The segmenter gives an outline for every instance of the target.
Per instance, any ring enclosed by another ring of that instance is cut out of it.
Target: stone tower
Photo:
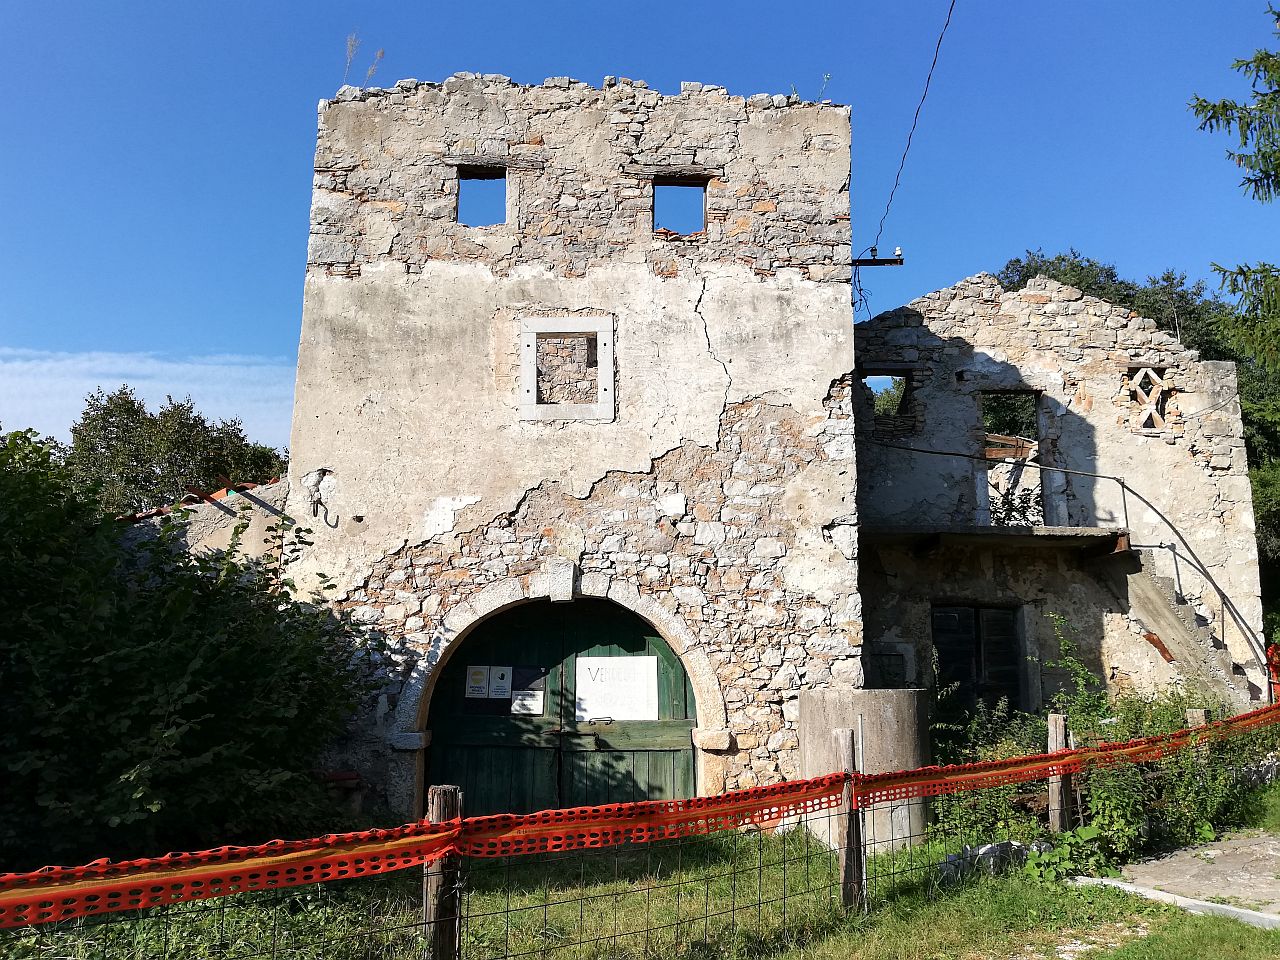
[[[290,511],[313,527],[315,542],[296,569],[304,583],[322,572],[337,580],[339,601],[393,640],[398,656],[360,762],[388,783],[392,804],[408,809],[421,789],[429,703],[439,671],[476,626],[526,602],[605,598],[644,619],[679,657],[697,699],[693,745],[700,793],[794,776],[798,690],[862,685],[850,372],[854,361],[850,304],[849,109],[777,96],[735,97],[718,87],[683,83],[680,95],[662,95],[641,83],[607,78],[601,90],[563,77],[524,87],[503,77],[460,74],[440,84],[403,81],[384,91],[346,88],[320,106],[308,265],[291,446]],[[459,193],[471,180],[503,181],[506,216],[485,227],[459,224]],[[654,227],[655,188],[695,190],[702,198],[702,228],[679,232]]]

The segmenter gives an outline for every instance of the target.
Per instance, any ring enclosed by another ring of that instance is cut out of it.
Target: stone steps
[[[1165,601],[1201,655],[1200,664],[1214,679],[1222,683],[1229,695],[1236,699],[1247,699],[1247,688],[1244,683],[1245,669],[1233,660],[1225,645],[1210,626],[1201,622],[1193,607],[1179,591],[1174,577],[1156,574],[1153,569],[1155,557],[1148,551],[1137,550],[1137,554],[1141,564],[1141,571],[1137,574],[1152,584]]]

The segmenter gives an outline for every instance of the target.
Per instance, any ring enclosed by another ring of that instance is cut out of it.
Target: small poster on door
[[[489,670],[488,691],[488,697],[492,699],[510,699],[512,695],[512,668],[508,666],[491,666]]]
[[[575,716],[578,721],[606,719],[617,721],[658,720],[657,657],[580,657],[576,660],[576,695]]]
[[[545,702],[544,691],[539,689],[528,689],[513,691],[510,713],[514,715],[522,715],[541,716],[544,711]]]
[[[545,711],[545,693],[547,668],[520,666],[513,668],[513,685],[510,714],[517,715],[542,716]]]
[[[468,666],[466,673],[466,698],[487,698],[489,694],[489,680],[490,668],[486,666]]]

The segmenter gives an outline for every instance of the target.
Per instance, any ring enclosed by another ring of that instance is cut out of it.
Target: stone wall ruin
[[[799,692],[932,683],[930,606],[941,601],[1016,608],[1028,707],[1051,693],[1064,614],[1090,662],[1115,690],[1202,682],[1247,700],[1261,689],[1249,636],[1260,632],[1256,550],[1232,366],[1205,362],[1131,312],[1042,279],[1013,294],[982,274],[854,327],[850,311],[849,110],[689,83],[675,97],[611,77],[598,89],[561,77],[530,88],[497,76],[460,74],[440,84],[403,81],[386,90],[345,89],[321,105],[287,507],[314,529],[314,544],[292,570],[304,589],[325,572],[338,583],[337,605],[390,641],[385,686],[342,756],[407,813],[420,794],[428,705],[439,669],[485,618],[533,598],[606,597],[650,622],[682,660],[697,695],[698,790],[709,793],[797,776]],[[686,235],[654,228],[654,185],[695,185],[705,193],[705,229]],[[1011,390],[1035,395],[1035,437],[996,436],[983,425],[984,398]],[[504,220],[478,228],[458,223],[459,181],[472,175],[505,181]],[[899,376],[905,388],[896,408],[875,413],[864,376]],[[995,448],[1017,456],[993,469],[977,459]],[[1098,475],[1126,477],[1140,499]],[[993,479],[1015,504],[992,501]]]
[[[736,97],[717,87],[690,84],[668,97],[635,82],[607,78],[602,90],[562,78],[529,88],[495,76],[458,75],[440,85],[406,80],[387,90],[344,90],[322,105],[293,429],[291,505],[310,505],[324,520],[295,573],[304,584],[321,571],[337,578],[340,605],[390,639],[396,651],[386,686],[352,761],[373,780],[387,784],[393,807],[409,808],[418,787],[432,677],[471,627],[503,606],[536,596],[608,596],[642,614],[681,656],[699,694],[698,789],[707,793],[796,775],[796,705],[799,689],[861,685],[851,368],[848,109],[783,97]],[[687,236],[653,228],[654,183],[699,184],[705,192],[705,229]],[[457,222],[458,178],[478,169],[506,180],[506,222],[471,228]]]
[[[864,564],[864,592],[879,598],[867,636],[890,652],[908,639],[918,663],[926,656],[929,597],[971,595],[986,602],[1033,604],[1046,657],[1057,656],[1051,613],[1080,619],[1095,667],[1118,685],[1150,690],[1182,677],[1229,685],[1244,700],[1261,695],[1263,680],[1256,657],[1261,615],[1252,504],[1233,364],[1204,361],[1145,317],[1042,277],[1016,292],[1005,292],[991,275],[977,275],[856,326],[860,368],[897,371],[912,382],[912,427],[887,436],[878,428],[865,387],[858,398],[860,476],[860,514],[865,536],[887,543],[907,528],[956,534],[990,532],[994,521],[992,471],[1007,483],[1009,464],[994,466],[977,459],[993,450],[982,419],[983,398],[999,391],[1026,391],[1036,396],[1038,419],[1033,457],[1017,463],[1021,485],[1035,488],[1041,512],[1030,524],[1082,535],[1098,528],[1125,529],[1145,576],[1157,578],[1161,602],[1128,570],[1105,572],[1092,560],[1063,563],[1063,554],[1026,539],[1013,560],[1010,540],[970,538],[954,550],[904,556],[887,544],[875,562]],[[1202,664],[1187,654],[1173,669],[1158,648],[1143,641],[1149,632],[1203,646]],[[1072,569],[1087,571],[1085,585]]]

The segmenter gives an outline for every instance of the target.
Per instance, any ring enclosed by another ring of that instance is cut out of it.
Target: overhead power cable
[[[933,75],[937,65],[943,40],[951,22],[957,0],[951,0],[946,18],[938,38],[921,96],[916,108],[893,184],[887,200],[885,209],[881,217],[872,247],[878,247],[885,222],[888,216],[903,174],[906,162],[918,124],[922,110],[928,95]]]
[[[921,96],[916,108],[892,186],[873,241],[859,256],[878,248],[885,224],[896,195],[922,111],[930,89],[933,75],[939,59],[942,44],[952,19],[957,0],[951,0],[945,20],[938,37]],[[859,268],[855,267],[853,271],[853,284],[855,295],[855,315],[858,305],[865,307],[869,316],[868,298],[860,282]]]

